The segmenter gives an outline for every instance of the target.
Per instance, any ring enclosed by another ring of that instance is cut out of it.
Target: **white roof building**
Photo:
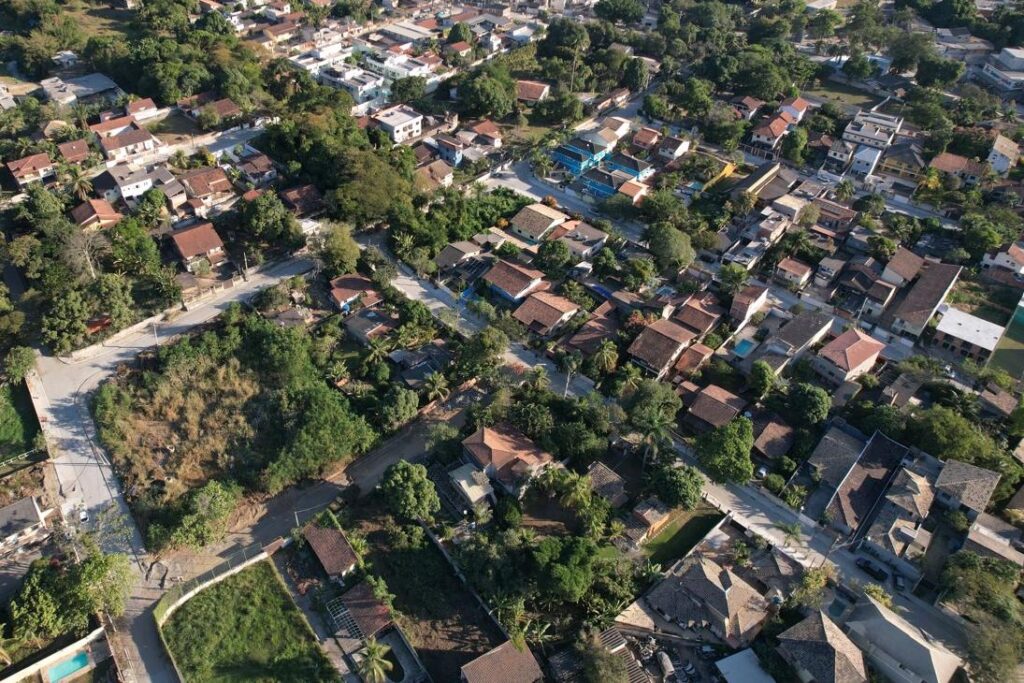
[[[990,322],[978,317],[951,307],[945,307],[935,332],[967,342],[972,345],[993,352],[1004,332],[1004,327]]]

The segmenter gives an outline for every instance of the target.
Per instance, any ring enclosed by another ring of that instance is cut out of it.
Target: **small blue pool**
[[[50,683],[57,683],[68,678],[89,665],[89,655],[85,652],[81,652],[70,659],[60,663],[48,670],[48,675]]]
[[[741,358],[746,358],[758,345],[758,343],[751,339],[747,338],[743,338],[737,342],[734,348],[734,353]]]

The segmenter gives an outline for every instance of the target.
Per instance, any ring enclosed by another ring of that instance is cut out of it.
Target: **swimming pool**
[[[85,652],[81,652],[70,659],[60,663],[48,670],[48,675],[50,683],[55,683],[66,679],[89,665],[89,655]]]
[[[734,348],[734,353],[741,358],[746,358],[758,345],[758,343],[751,339],[747,338],[743,338],[737,342]]]

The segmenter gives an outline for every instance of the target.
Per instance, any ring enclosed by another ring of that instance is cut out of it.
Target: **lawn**
[[[337,681],[341,679],[316,643],[314,634],[289,596],[280,578],[268,560],[256,564],[204,590],[179,608],[164,625],[162,629],[166,643],[187,683],[196,682],[273,681]]]
[[[455,575],[445,558],[429,539],[420,535],[418,525],[398,526],[382,507],[379,500],[372,498],[361,501],[360,505],[342,525],[348,529],[355,528],[367,540],[370,549],[366,559],[373,573],[383,578],[394,598],[395,619],[416,649],[425,667],[435,681],[459,681],[461,666],[501,643],[504,638],[467,589]]]
[[[832,101],[840,105],[869,109],[879,103],[880,99],[848,85],[831,81],[827,81],[812,88],[803,90],[803,94],[826,101]]]
[[[644,549],[651,562],[667,567],[690,551],[723,517],[718,510],[706,505],[702,505],[692,510],[680,510],[675,512],[675,517],[659,534],[645,544]]]
[[[1004,370],[1016,379],[1024,375],[1024,324],[1017,322],[1011,322],[1005,333],[995,349],[990,361],[990,366]]]

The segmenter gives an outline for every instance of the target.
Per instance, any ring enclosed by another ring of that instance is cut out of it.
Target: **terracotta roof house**
[[[759,144],[774,149],[779,143],[788,131],[789,126],[792,121],[787,115],[776,115],[754,128],[751,134],[752,143]]]
[[[898,304],[893,312],[892,331],[902,334],[919,337],[959,278],[962,267],[957,265],[938,263],[928,263],[911,287],[903,301]]]
[[[667,525],[671,518],[671,510],[659,499],[654,495],[637,504],[626,519],[625,539],[636,549],[647,540],[655,536]]]
[[[780,111],[788,115],[798,123],[804,118],[810,107],[810,103],[801,97],[792,97],[782,101],[780,105]]]
[[[474,132],[480,138],[484,138],[481,142],[497,148],[501,147],[503,136],[499,127],[493,121],[484,119],[478,122],[470,127],[470,130]]]
[[[191,169],[180,175],[179,180],[185,188],[189,197],[200,199],[207,203],[212,203],[222,196],[233,194],[233,187],[226,173],[222,168],[214,166]]]
[[[256,186],[260,186],[272,180],[277,177],[277,171],[270,157],[265,154],[259,153],[250,155],[242,159],[236,166],[237,170],[242,174],[247,181]]]
[[[280,193],[280,197],[285,206],[299,217],[311,216],[323,210],[324,202],[319,190],[313,185],[306,185],[285,190]]]
[[[947,507],[958,508],[963,507],[975,512],[983,512],[996,488],[1001,477],[998,473],[956,460],[947,460],[944,465],[935,483],[938,500]]]
[[[465,240],[462,240],[450,243],[444,247],[435,259],[439,271],[445,271],[469,259],[482,253],[482,247],[474,242]]]
[[[730,310],[730,317],[738,323],[736,327],[741,327],[756,313],[764,306],[767,301],[768,288],[756,285],[748,285],[738,292],[733,298]]]
[[[211,266],[215,266],[225,261],[226,256],[223,243],[214,228],[212,223],[207,222],[191,226],[171,233],[171,238],[175,248],[188,272],[192,272],[201,261],[206,260]]]
[[[541,82],[528,80],[518,80],[516,83],[516,96],[517,100],[530,104],[535,104],[548,98],[550,94],[550,85]]]
[[[125,111],[126,115],[135,117],[139,121],[145,120],[151,118],[159,113],[159,109],[156,105],[152,98],[145,98],[132,101],[125,105]]]
[[[454,181],[454,170],[449,164],[442,160],[438,159],[416,170],[414,176],[414,183],[417,189],[426,192],[432,192],[441,188],[450,187]]]
[[[914,279],[921,270],[924,264],[924,259],[905,248],[900,246],[887,263],[882,274],[882,279],[897,287],[901,287]]]
[[[222,121],[231,119],[242,115],[242,111],[240,107],[230,99],[226,98],[222,98],[205,105],[200,109],[203,111],[208,111],[217,117],[217,119]]]
[[[529,439],[517,431],[509,427],[482,427],[461,442],[470,460],[479,466],[494,480],[501,484],[510,494],[519,495],[524,489],[524,485],[546,467],[554,462],[552,455],[540,449]]]
[[[569,216],[542,203],[535,203],[522,208],[510,221],[510,229],[515,233],[524,238],[533,242],[539,242],[553,229],[568,220]]]
[[[102,229],[114,225],[121,220],[122,215],[113,208],[109,202],[104,199],[90,199],[71,210],[71,217],[75,224],[84,230],[95,229]]]
[[[642,330],[630,346],[628,352],[634,362],[654,374],[657,379],[661,379],[678,358],[684,348],[696,338],[696,334],[669,320],[659,319]]]
[[[114,135],[103,137],[99,140],[99,146],[105,157],[109,161],[127,162],[137,155],[142,155],[155,149],[163,144],[147,130],[143,128],[130,128]]]
[[[693,296],[682,306],[677,309],[671,319],[694,333],[701,338],[710,332],[719,322],[726,312],[723,308],[717,305],[717,300],[712,294],[703,296]]]
[[[546,285],[541,271],[535,270],[500,259],[483,277],[484,281],[488,283],[494,291],[510,301],[517,302]]]
[[[556,227],[549,235],[547,239],[557,239],[566,245],[574,258],[581,260],[589,259],[601,249],[607,241],[608,234],[584,221],[574,220],[568,220]]]
[[[345,274],[330,280],[330,297],[335,306],[344,313],[351,312],[357,303],[363,308],[368,308],[380,302],[381,298],[372,281],[367,278],[357,274]]]
[[[686,626],[707,623],[710,631],[734,648],[745,647],[757,636],[768,617],[768,603],[756,589],[730,570],[707,558],[684,560],[676,564],[665,578],[652,589],[645,599],[650,606],[670,621]]]
[[[970,186],[978,183],[990,169],[986,162],[974,161],[962,156],[948,152],[942,152],[934,157],[929,164],[929,168],[934,168],[940,172],[957,177],[966,185]]]
[[[577,304],[565,298],[546,291],[532,293],[514,312],[513,316],[527,327],[530,332],[545,337],[549,336],[556,332],[579,312],[580,308]]]
[[[373,637],[392,624],[392,620],[389,608],[375,597],[373,589],[365,580],[358,584],[340,596],[340,602],[346,609],[358,631],[350,635],[363,640]]]
[[[809,265],[797,259],[787,256],[779,261],[776,267],[775,274],[776,279],[794,287],[801,287],[807,283],[813,274],[813,268]]]
[[[625,488],[625,480],[601,461],[596,461],[588,467],[587,474],[593,492],[608,501],[612,507],[617,508],[625,504],[629,498]]]
[[[316,523],[312,523],[303,530],[303,536],[324,570],[331,579],[339,580],[355,569],[358,563],[358,557],[341,529]]]
[[[674,366],[674,370],[680,374],[692,373],[699,369],[714,353],[714,349],[700,343],[695,343],[683,350]]]
[[[734,109],[739,113],[741,117],[749,121],[753,118],[756,114],[766,103],[760,99],[749,96],[743,96],[733,100]]]
[[[7,168],[19,186],[24,186],[32,182],[43,181],[56,175],[55,167],[47,154],[39,153],[6,163]]]
[[[766,458],[772,460],[787,454],[793,445],[795,432],[793,428],[778,417],[772,416],[761,428],[755,439],[754,450]]]
[[[1009,418],[1013,412],[1018,407],[1019,401],[1015,395],[990,382],[978,395],[980,406],[983,412],[1002,418]]]
[[[827,344],[819,351],[814,361],[814,368],[825,380],[837,385],[854,380],[871,370],[875,364],[879,355],[885,348],[885,344],[877,340],[856,328],[852,328]]]
[[[962,665],[961,659],[925,635],[917,628],[895,613],[868,596],[862,602],[858,603],[846,621],[846,632],[849,637],[865,654],[869,662],[887,679],[898,681],[920,681],[924,683],[949,683]]]
[[[58,144],[57,149],[62,159],[69,164],[77,164],[87,160],[90,151],[86,139],[81,139]]]
[[[819,610],[813,612],[803,620],[780,634],[778,652],[798,673],[800,679],[809,683],[867,683],[868,679],[863,653],[831,619]]]
[[[648,127],[643,127],[634,134],[632,141],[634,146],[648,150],[653,149],[661,139],[661,133],[656,129]]]
[[[510,640],[462,666],[461,671],[461,683],[538,683],[543,680],[543,672],[529,648],[518,649]]]
[[[571,337],[566,342],[567,346],[580,352],[585,356],[593,355],[605,340],[612,339],[618,332],[619,328],[618,319],[612,313],[614,306],[610,302],[606,302],[593,311],[594,316],[589,320]]]
[[[721,387],[712,384],[701,389],[689,407],[685,417],[686,421],[697,429],[706,430],[724,426],[739,415],[746,404],[745,400]]]

